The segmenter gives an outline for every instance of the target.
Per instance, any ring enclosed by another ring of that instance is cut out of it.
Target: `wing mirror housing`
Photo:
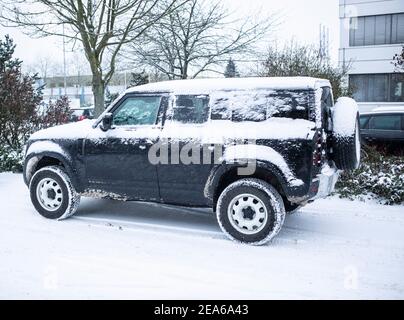
[[[113,117],[112,113],[106,113],[103,118],[101,126],[100,126],[103,131],[107,131],[111,129],[113,121]]]

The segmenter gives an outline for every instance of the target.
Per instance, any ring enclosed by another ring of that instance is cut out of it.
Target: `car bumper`
[[[336,183],[339,177],[339,171],[335,168],[330,167],[326,164],[322,169],[320,174],[317,175],[315,179],[313,179],[310,189],[310,196],[311,200],[328,197],[326,196],[330,195],[334,191]]]

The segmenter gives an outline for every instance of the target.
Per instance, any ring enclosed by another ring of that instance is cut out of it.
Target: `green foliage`
[[[14,44],[12,39],[7,35],[6,34],[4,41],[0,39],[0,73],[4,74],[7,69],[18,69],[21,65],[21,61],[17,59],[12,59],[12,57],[14,53],[16,45]]]
[[[144,69],[143,71],[139,73],[133,72],[131,74],[131,78],[130,82],[129,87],[133,87],[142,85],[150,83],[149,82],[149,77],[147,73],[146,73]]]
[[[385,155],[381,153],[374,148],[369,147],[365,147],[362,152],[363,156],[362,162],[360,166],[357,170],[350,172],[344,172],[337,183],[336,190],[340,197],[352,199],[365,196],[369,196],[376,199],[381,203],[390,205],[397,204],[402,204],[404,201],[404,164],[403,157]]]
[[[333,66],[327,58],[321,58],[319,54],[319,50],[312,46],[300,46],[293,43],[283,49],[284,50],[277,50],[273,48],[269,49],[261,70],[259,76],[271,77],[304,76],[328,79],[331,83],[333,90],[334,98],[336,99],[343,96],[351,96],[352,94],[349,90],[345,80],[348,71],[348,67],[344,68],[340,68]]]
[[[235,62],[230,58],[227,64],[224,75],[226,79],[227,78],[231,78],[240,77],[240,75],[237,69]]]

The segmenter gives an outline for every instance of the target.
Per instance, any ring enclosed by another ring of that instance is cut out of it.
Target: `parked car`
[[[93,119],[94,117],[94,108],[92,107],[84,107],[82,108],[77,108],[71,109],[72,111],[70,118],[70,122],[74,122],[81,121],[87,119]]]
[[[33,134],[28,143],[24,167],[24,179],[29,188],[32,202],[37,211],[46,218],[61,220],[73,215],[79,206],[80,196],[89,196],[122,200],[137,200],[193,207],[211,207],[216,214],[220,227],[230,239],[249,244],[263,244],[272,239],[280,230],[287,212],[291,212],[318,198],[326,197],[332,192],[338,176],[338,170],[351,170],[358,167],[360,159],[359,117],[356,102],[349,98],[342,98],[334,105],[330,81],[311,78],[248,78],[250,79],[186,80],[149,84],[129,89],[118,99],[95,121],[85,121],[47,129]]]
[[[360,123],[362,139],[366,142],[371,142],[404,143],[404,107],[400,108],[396,107],[397,108],[378,108],[372,111],[360,114]]]

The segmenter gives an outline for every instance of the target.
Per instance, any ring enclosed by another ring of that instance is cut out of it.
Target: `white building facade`
[[[392,62],[394,55],[400,53],[404,44],[404,0],[340,0],[340,38],[339,61],[340,66],[349,65],[349,85],[353,89],[355,100],[359,103],[361,111],[369,111],[378,107],[387,107],[404,106],[404,73],[398,73]]]

